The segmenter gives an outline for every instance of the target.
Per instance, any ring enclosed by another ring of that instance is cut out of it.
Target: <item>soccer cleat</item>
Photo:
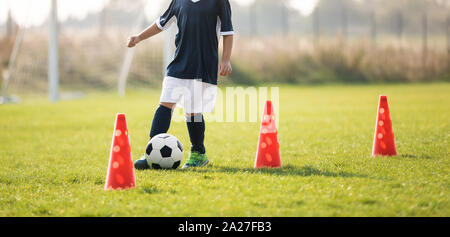
[[[140,158],[142,159],[137,160],[134,164],[134,166],[137,170],[141,170],[150,169],[150,166],[149,166],[145,155],[144,155]]]
[[[207,158],[206,154],[201,154],[197,152],[191,152],[189,156],[189,158],[185,165],[181,168],[184,169],[185,169],[193,167],[201,167],[205,166],[209,163],[208,156]]]

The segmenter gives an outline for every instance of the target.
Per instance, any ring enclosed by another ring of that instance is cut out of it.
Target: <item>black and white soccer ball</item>
[[[148,144],[146,148],[146,154],[147,164],[154,169],[177,169],[180,165],[183,158],[183,147],[181,143],[177,138],[172,135],[168,134],[161,134],[152,138]]]

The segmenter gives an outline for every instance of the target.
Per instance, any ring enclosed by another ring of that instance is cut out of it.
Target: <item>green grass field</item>
[[[283,168],[258,170],[253,169],[259,130],[259,123],[207,123],[206,146],[213,165],[206,168],[186,171],[136,171],[137,189],[125,191],[103,191],[116,112],[126,112],[135,161],[145,150],[150,123],[160,95],[159,90],[132,90],[125,99],[118,98],[115,93],[90,93],[83,99],[50,104],[45,97],[24,96],[22,104],[0,106],[0,216],[450,216],[450,166],[448,141],[450,134],[450,84],[405,85],[292,87],[286,86],[280,88],[280,124],[279,131]],[[378,98],[383,93],[388,95],[399,157],[372,157],[371,152]],[[190,145],[184,122],[174,122],[169,132],[179,138],[186,148]]]

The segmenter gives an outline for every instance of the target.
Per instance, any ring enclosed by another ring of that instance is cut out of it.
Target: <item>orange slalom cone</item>
[[[133,163],[132,160],[131,148],[129,138],[125,114],[117,114],[115,122],[115,127],[113,135],[108,168],[105,185],[105,190],[128,189],[136,187],[136,183]]]
[[[267,101],[265,107],[261,125],[257,151],[255,163],[253,168],[278,168],[282,166],[281,161],[280,150],[279,145],[278,134],[275,119],[275,115],[273,106],[271,101]]]
[[[378,107],[378,113],[376,123],[374,139],[373,146],[372,156],[396,156],[397,152],[395,142],[390,113],[387,98],[387,96],[381,94]]]

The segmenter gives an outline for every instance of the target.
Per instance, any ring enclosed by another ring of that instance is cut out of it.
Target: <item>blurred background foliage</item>
[[[248,5],[240,5],[231,0],[234,23],[237,34],[233,60],[234,71],[229,79],[220,79],[225,85],[234,84],[312,84],[335,83],[398,83],[450,81],[450,0],[320,0],[311,14],[304,15],[290,6],[290,1],[258,0]],[[142,10],[142,1],[110,0],[101,11],[88,14],[82,19],[70,18],[60,22],[60,80],[62,89],[115,89],[126,50],[125,44],[127,37],[153,22],[154,18],[149,17],[140,25],[136,25],[136,19]],[[11,72],[11,91],[21,91],[46,92],[47,86],[48,23],[39,26],[27,27],[17,60]],[[160,35],[138,46],[128,78],[128,85],[135,87],[160,87],[164,70],[163,63],[164,36]],[[0,71],[6,70],[14,43],[20,28],[10,16],[7,22],[0,26],[0,32],[6,32],[0,36]]]

